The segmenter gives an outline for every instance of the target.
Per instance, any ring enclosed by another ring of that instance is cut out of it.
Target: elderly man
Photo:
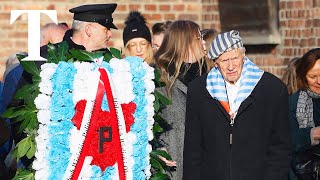
[[[98,50],[109,52],[108,47],[108,41],[112,38],[112,34],[111,29],[118,29],[113,23],[112,13],[113,13],[117,6],[117,4],[91,4],[89,5],[84,5],[73,8],[69,10],[72,13],[74,13],[72,28],[65,33],[63,40],[67,42],[69,46],[69,49],[76,49],[85,50],[90,52]],[[46,58],[48,49],[46,45],[41,48],[41,56]]]
[[[206,179],[229,180],[286,180],[289,169],[291,140],[290,139],[288,113],[288,96],[286,87],[278,78],[271,74],[261,70],[245,56],[245,52],[239,32],[235,31],[231,31],[218,35],[212,42],[209,54],[209,57],[215,61],[216,65],[207,75],[202,76],[190,83],[188,88],[185,133],[184,162],[184,180]]]

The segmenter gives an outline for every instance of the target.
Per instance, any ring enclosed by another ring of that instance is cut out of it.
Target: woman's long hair
[[[191,21],[183,20],[179,20],[173,22],[165,33],[163,41],[159,49],[156,53],[154,58],[156,63],[159,67],[161,72],[161,79],[166,85],[167,94],[171,97],[171,91],[174,84],[179,75],[182,64],[191,58],[196,59],[199,66],[199,75],[207,72],[202,72],[204,66],[206,66],[208,72],[209,68],[205,59],[201,41],[202,41],[201,35],[199,32],[199,25]],[[187,71],[188,71],[189,67],[186,67],[183,73],[183,77]],[[170,74],[170,68],[173,68],[174,70],[173,74]]]
[[[282,80],[287,86],[288,91],[289,95],[293,94],[294,93],[298,90],[298,84],[297,80],[296,67],[298,62],[300,58],[296,57],[296,58],[291,59],[286,69],[286,71],[283,76]]]

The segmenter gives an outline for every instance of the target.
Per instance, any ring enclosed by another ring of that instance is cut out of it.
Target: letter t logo
[[[43,13],[49,16],[51,20],[57,24],[57,15],[56,10],[13,10],[12,9],[11,14],[10,24],[12,24],[21,14],[26,13],[28,14],[28,56],[21,60],[28,61],[46,61],[46,59],[41,57],[40,54],[40,13]]]

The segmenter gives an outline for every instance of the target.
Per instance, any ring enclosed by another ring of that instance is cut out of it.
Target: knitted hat
[[[240,36],[238,31],[233,30],[228,32],[227,32],[217,35],[211,44],[211,46],[209,50],[209,54],[208,55],[210,59],[215,59],[219,57],[220,55],[229,50],[238,48],[243,47],[243,44]]]
[[[146,39],[151,45],[151,34],[149,28],[147,27],[145,17],[141,15],[141,13],[137,11],[131,11],[125,22],[126,26],[124,29],[123,34],[123,40],[124,46],[126,45],[128,41],[134,38],[142,38]]]

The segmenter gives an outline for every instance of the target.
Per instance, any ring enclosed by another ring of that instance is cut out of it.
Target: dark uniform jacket
[[[184,157],[183,179],[188,180],[286,180],[290,164],[290,150],[291,146],[290,133],[288,114],[288,96],[287,89],[281,81],[270,73],[265,72],[249,97],[242,102],[235,119],[235,123],[233,127],[230,126],[229,115],[218,101],[212,98],[206,89],[206,81],[207,75],[201,76],[189,84],[187,98]],[[233,133],[232,144],[230,146],[230,134]]]

